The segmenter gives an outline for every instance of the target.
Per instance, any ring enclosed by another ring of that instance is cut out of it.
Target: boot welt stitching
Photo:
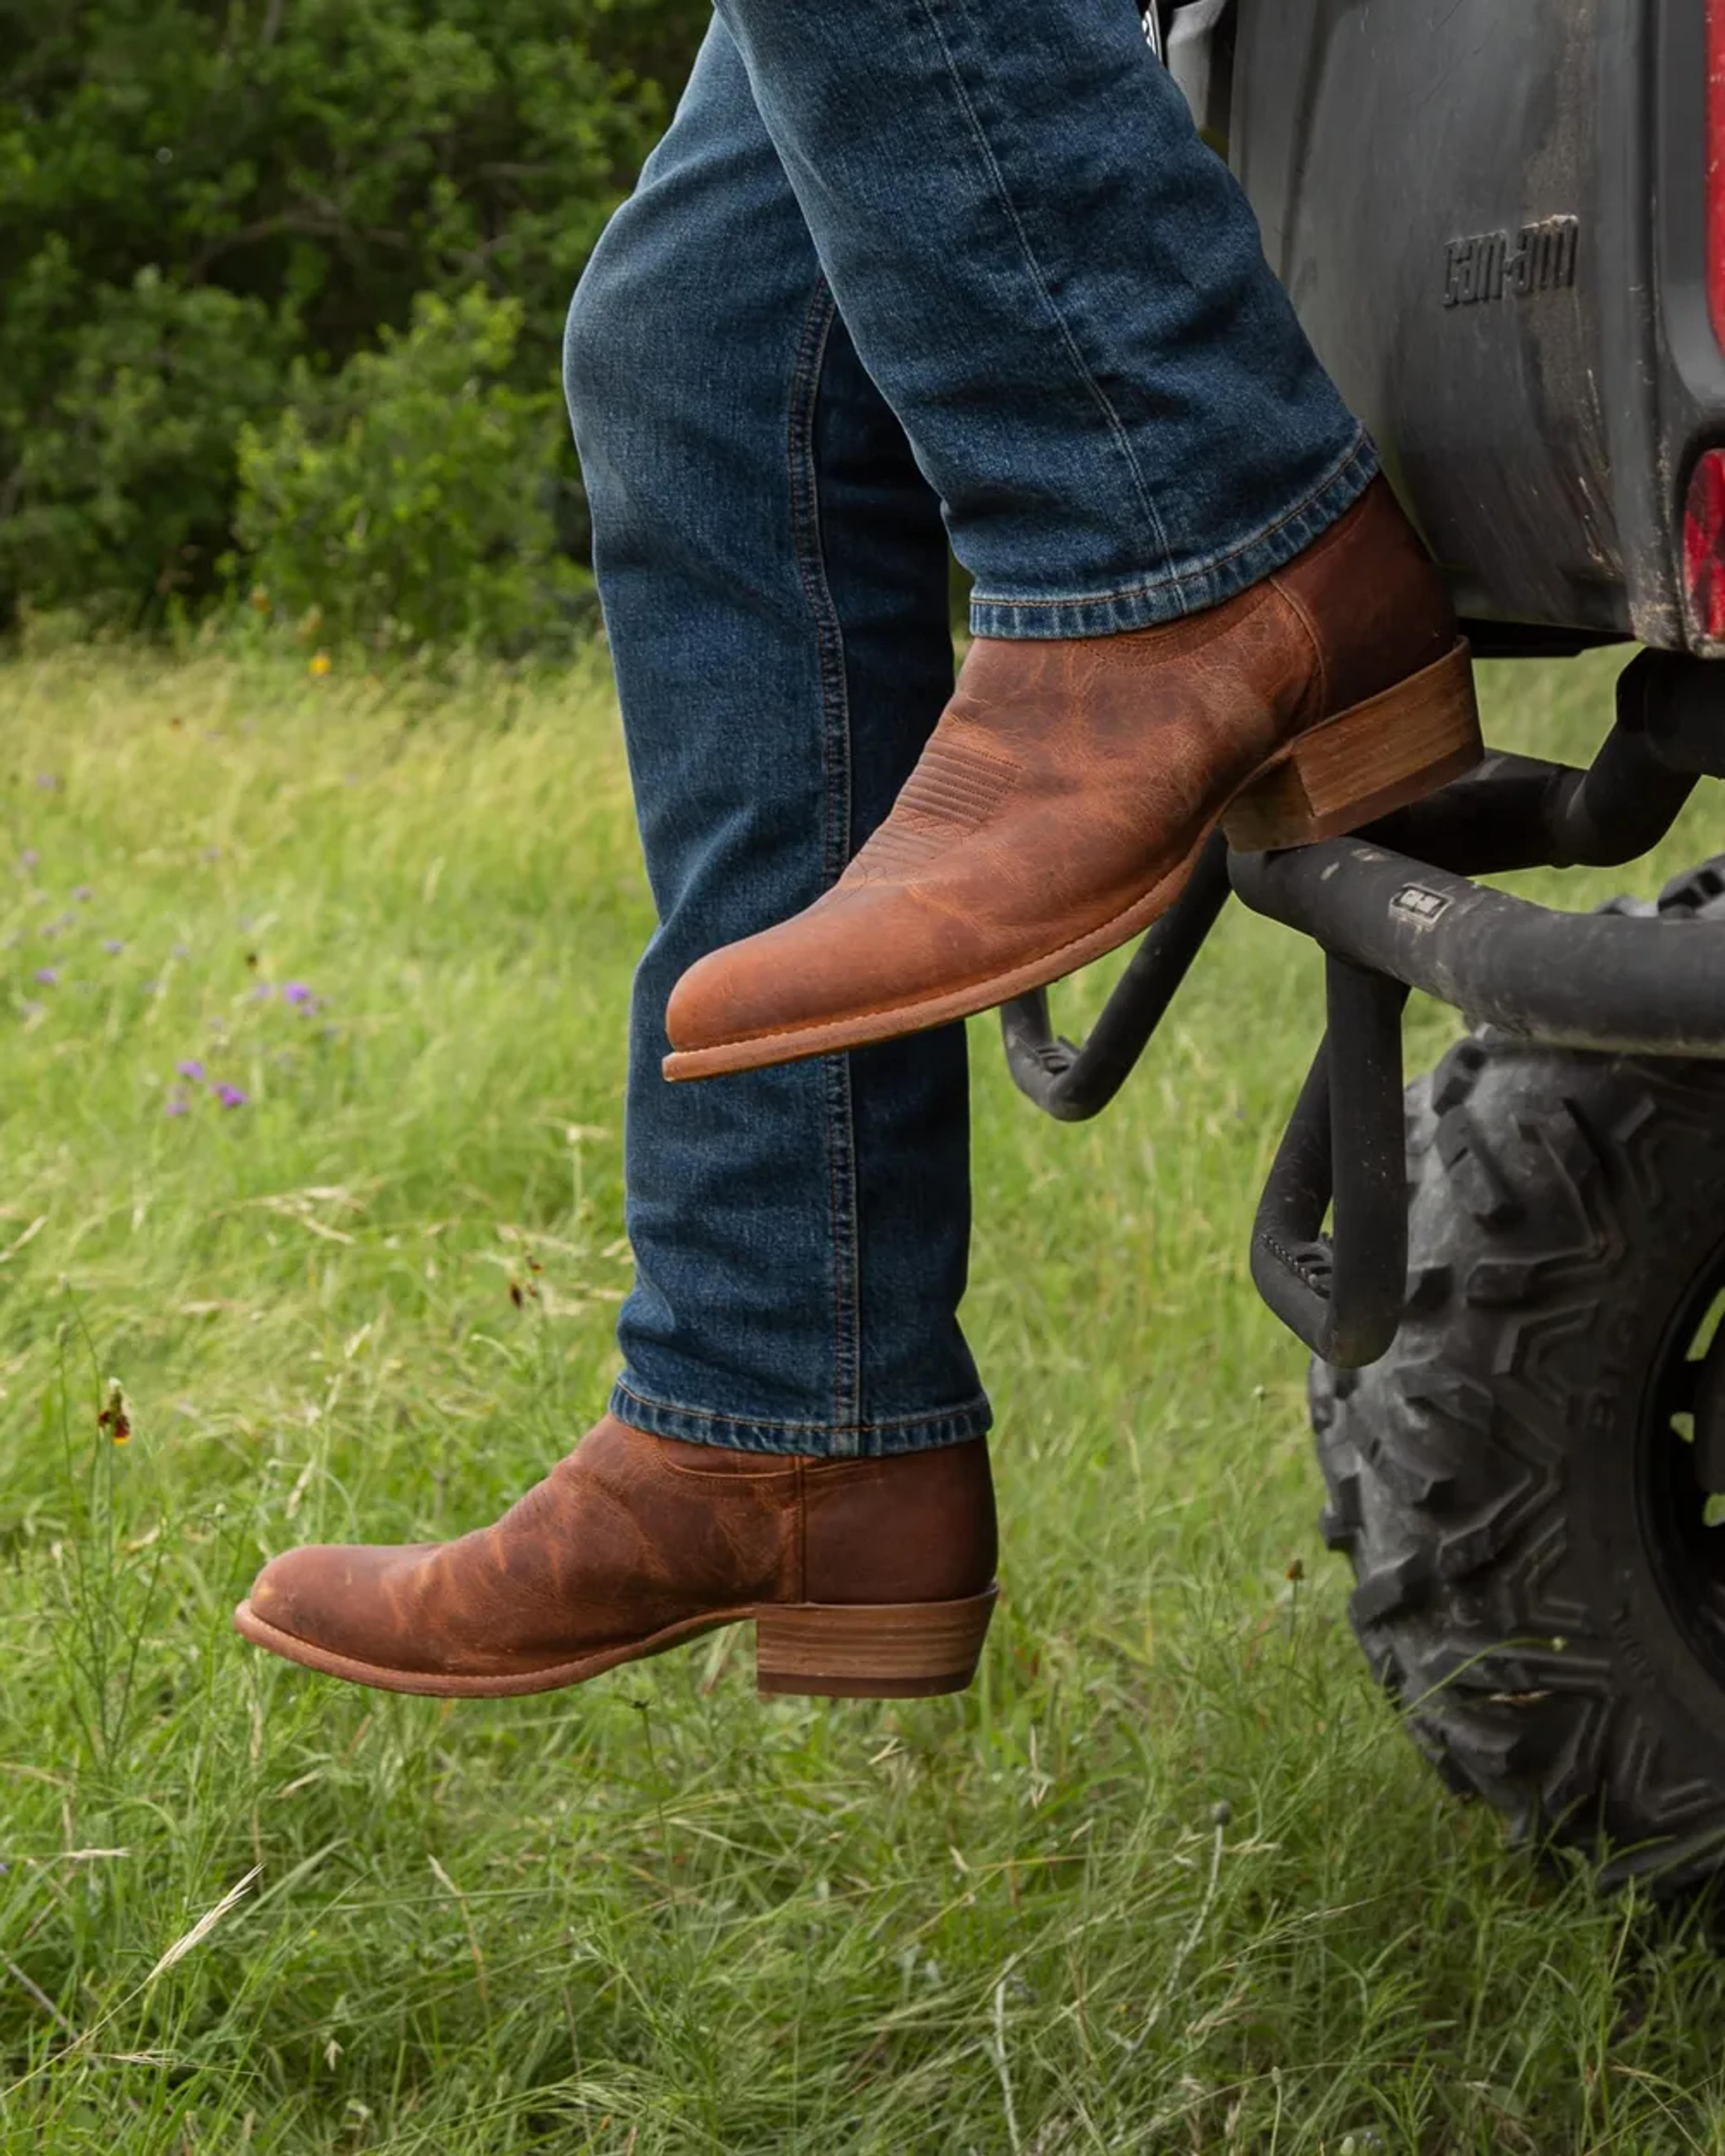
[[[501,1697],[553,1690],[588,1681],[617,1667],[674,1648],[714,1630],[810,1605],[805,1600],[757,1599],[696,1614],[632,1640],[535,1666],[481,1672],[421,1671],[365,1660],[275,1625],[254,1611],[248,1597],[234,1612],[234,1627],[249,1641],[300,1666],[377,1688],[439,1697]],[[887,1609],[907,1605],[875,1603],[843,1606],[863,1610]],[[983,1599],[971,1596],[937,1599],[955,1605]],[[998,1583],[992,1583],[986,1594],[990,1599],[999,1596]]]

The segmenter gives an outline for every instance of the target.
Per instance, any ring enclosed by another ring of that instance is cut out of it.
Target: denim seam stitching
[[[819,275],[803,326],[793,371],[786,449],[793,531],[798,577],[814,631],[823,721],[824,815],[823,884],[829,888],[845,865],[850,819],[850,719],[842,629],[830,588],[820,530],[815,429],[819,390],[837,306],[826,278]],[[824,1074],[833,1272],[833,1419],[841,1425],[855,1425],[860,1416],[859,1265],[853,1116],[848,1062],[836,1058]]]
[[[1091,369],[1072,331],[1055,299],[957,67],[953,54],[930,0],[917,1],[938,49],[959,107],[1033,281],[1081,383],[1101,413],[1128,472],[1141,508],[1148,522],[1163,559],[1173,566],[1166,530],[1146,485],[1124,424]]]
[[[705,1423],[760,1430],[847,1435],[886,1434],[942,1424],[988,1413],[988,1396],[980,1393],[951,1407],[905,1416],[860,1420],[840,1426],[822,1422],[730,1414],[661,1399],[642,1393],[619,1380],[614,1389],[615,1396],[648,1409]]]
[[[1066,596],[1014,598],[973,590],[971,603],[977,608],[1058,610],[1146,596],[1153,593],[1200,583],[1250,551],[1272,539],[1306,514],[1369,452],[1371,445],[1363,429],[1358,429],[1350,448],[1309,490],[1283,514],[1255,531],[1235,546],[1168,575],[1141,578],[1133,584],[1104,592]]]

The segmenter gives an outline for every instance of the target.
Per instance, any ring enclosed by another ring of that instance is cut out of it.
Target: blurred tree
[[[0,626],[21,606],[78,605],[121,623],[146,624],[176,594],[194,605],[217,589],[218,561],[232,544],[240,429],[268,423],[288,398],[290,372],[329,376],[411,318],[416,296],[479,291],[521,302],[509,382],[530,393],[554,387],[563,312],[585,256],[664,126],[711,11],[706,0],[0,0]],[[553,510],[566,537],[578,536],[582,518],[572,449],[563,449]]]

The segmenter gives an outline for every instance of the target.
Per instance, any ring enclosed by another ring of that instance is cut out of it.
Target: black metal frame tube
[[[1230,894],[1226,844],[1219,830],[1208,841],[1183,892],[1168,912],[1144,936],[1082,1047],[1053,1034],[1046,990],[1015,999],[1001,1009],[1003,1037],[1009,1070],[1019,1089],[1051,1116],[1065,1122],[1090,1119],[1108,1105],[1136,1065]]]
[[[1325,948],[1515,1034],[1570,1049],[1647,1055],[1725,1058],[1725,934],[1709,923],[1561,912],[1355,839],[1341,839],[1276,855],[1235,855],[1230,863],[1235,891],[1250,907],[1317,939]]]
[[[1327,961],[1327,1027],[1271,1168],[1255,1222],[1250,1256],[1253,1281],[1272,1311],[1323,1359],[1339,1368],[1361,1368],[1382,1356],[1395,1337],[1405,1298],[1407,1239],[1401,1019],[1407,989],[1343,957]],[[1324,1215],[1333,1206],[1333,1228],[1327,1240],[1322,1234]]]
[[[1370,829],[1384,859],[1404,855],[1405,883],[1541,865],[1617,865],[1637,859],[1666,834],[1694,788],[1697,771],[1725,766],[1725,671],[1675,654],[1644,651],[1625,668],[1616,683],[1616,721],[1592,766],[1583,769],[1514,755],[1492,754],[1472,774]],[[1076,1122],[1094,1116],[1116,1096],[1176,993],[1233,886],[1251,904],[1342,950],[1358,950],[1306,914],[1306,897],[1271,899],[1286,875],[1250,857],[1231,860],[1219,832],[1212,834],[1182,897],[1143,939],[1082,1046],[1054,1034],[1045,989],[1003,1007],[1003,1037],[1010,1071],[1020,1091],[1056,1120]],[[1564,967],[1589,983],[1588,996],[1609,1005],[1615,981],[1586,970],[1613,938],[1564,948]],[[1534,908],[1540,935],[1584,932],[1590,918]],[[1487,1016],[1483,989],[1467,995],[1425,977],[1412,983]],[[1370,912],[1368,902],[1330,892],[1323,920]],[[1320,865],[1319,880],[1351,873],[1361,855],[1338,856],[1332,847]],[[1432,920],[1441,919],[1461,893],[1453,881],[1444,886]],[[1616,1043],[1567,1032],[1548,1036],[1584,1046]],[[1628,1020],[1612,1034],[1635,1034]]]
[[[1586,771],[1515,756],[1491,755],[1474,773],[1356,836],[1273,855],[1231,855],[1213,834],[1179,902],[1143,938],[1083,1047],[1054,1035],[1045,990],[1004,1007],[1003,1033],[1014,1081],[1040,1107],[1063,1122],[1092,1116],[1114,1096],[1145,1047],[1232,890],[1252,909],[1314,938],[1327,952],[1327,1029],[1280,1147],[1255,1223],[1250,1268],[1264,1300],[1317,1354],[1341,1368],[1363,1367],[1394,1341],[1404,1299],[1407,1252],[1400,1018],[1408,990],[1416,988],[1511,1033],[1580,1050],[1725,1059],[1725,936],[1713,922],[1564,912],[1469,881],[1470,875],[1538,865],[1617,865],[1637,859],[1666,834],[1702,773],[1725,777],[1725,668],[1674,654],[1644,652],[1618,678],[1616,724]]]

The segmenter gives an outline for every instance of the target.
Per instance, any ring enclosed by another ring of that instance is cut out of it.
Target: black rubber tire
[[[1399,1702],[1411,1734],[1453,1789],[1498,1806],[1518,1836],[1595,1852],[1608,1886],[1637,1875],[1661,1893],[1692,1885],[1725,1866],[1725,1527],[1707,1527],[1694,1457],[1664,1406],[1693,1361],[1725,1271],[1725,1066],[1575,1055],[1481,1035],[1467,1038],[1409,1091],[1410,1270],[1409,1315],[1389,1356],[1358,1373],[1313,1365],[1310,1406],[1330,1500],[1322,1519],[1326,1540],[1354,1564],[1351,1618],[1373,1671]]]

